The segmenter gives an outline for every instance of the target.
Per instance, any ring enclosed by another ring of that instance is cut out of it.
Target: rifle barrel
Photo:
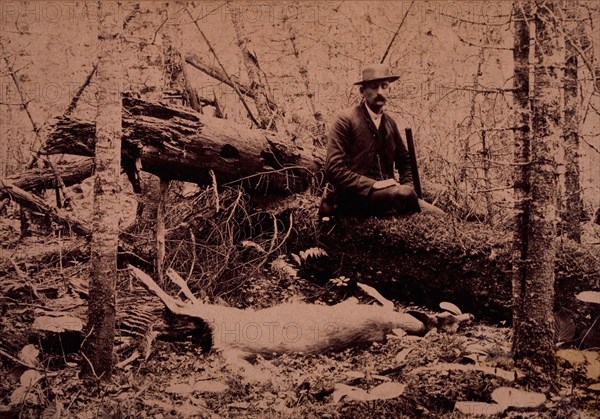
[[[415,146],[412,134],[412,130],[409,128],[405,129],[406,136],[407,146],[410,158],[411,170],[415,191],[418,197],[422,200],[422,191],[417,162]]]

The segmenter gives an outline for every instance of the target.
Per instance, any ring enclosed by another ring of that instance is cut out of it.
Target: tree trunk
[[[482,120],[481,133],[481,153],[484,188],[485,188],[483,193],[486,204],[487,219],[488,223],[492,221],[494,214],[492,194],[490,191],[492,190],[492,183],[490,171],[491,167],[491,157],[490,148],[487,142],[487,131]]]
[[[559,148],[562,117],[560,92],[562,85],[562,66],[564,62],[564,47],[561,43],[555,13],[559,12],[554,1],[548,1],[536,8],[534,17],[536,39],[533,94],[535,99],[532,103],[532,135],[530,139],[530,165],[529,178],[526,182],[530,189],[520,199],[529,199],[529,206],[522,215],[522,203],[516,205],[517,216],[522,218],[515,232],[515,247],[520,248],[519,257],[514,259],[517,266],[514,279],[515,293],[513,302],[514,306],[513,357],[529,373],[532,380],[537,386],[546,386],[556,378],[556,366],[553,321],[555,268],[557,245],[556,235],[557,209],[557,165],[555,159]],[[520,38],[521,29],[517,29],[516,50],[525,39]]]
[[[311,85],[308,73],[307,63],[302,61],[300,55],[300,51],[297,45],[297,39],[296,32],[290,20],[291,19],[284,19],[284,24],[288,29],[290,42],[292,47],[292,51],[298,62],[299,68],[299,72],[304,83],[306,96],[311,112],[315,121],[315,127],[313,131],[315,136],[315,143],[321,145],[326,145],[327,137],[326,127],[322,112],[317,107],[315,103],[315,92]]]
[[[210,170],[214,171],[220,184],[239,183],[251,191],[287,194],[304,190],[314,181],[314,175],[322,169],[324,158],[322,149],[306,150],[293,146],[285,136],[263,130],[249,129],[225,120],[202,115],[187,109],[170,107],[125,96],[123,100],[123,159],[130,161],[141,158],[142,169],[164,179],[189,181],[204,184],[211,184]],[[94,123],[70,118],[63,118],[58,122],[47,143],[45,152],[52,154],[62,153],[92,156],[94,147]]]
[[[159,283],[164,284],[164,272],[165,250],[165,209],[170,181],[160,180],[160,188],[156,216],[155,238],[156,248],[156,254],[155,269]]]
[[[472,84],[473,92],[471,93],[469,117],[465,132],[464,132],[462,141],[461,164],[461,168],[458,176],[459,182],[463,182],[467,181],[467,167],[471,166],[470,160],[471,150],[471,142],[470,140],[474,130],[476,113],[477,109],[479,93],[477,91],[480,87],[479,79],[482,74],[481,68],[485,61],[485,50],[483,47],[479,49],[478,56],[479,59],[475,73],[473,75]]]
[[[521,291],[522,281],[526,278],[527,272],[524,262],[527,258],[528,228],[530,210],[529,206],[530,184],[530,125],[529,79],[530,29],[528,23],[531,17],[530,4],[515,1],[513,5],[513,14],[515,18],[515,33],[513,55],[514,60],[513,95],[513,100],[515,112],[514,151],[514,193],[515,197],[512,276],[512,300],[521,301]],[[513,310],[513,323],[517,325],[521,321],[522,310]]]
[[[567,237],[578,242],[581,242],[581,217],[583,210],[582,206],[579,158],[579,101],[577,68],[578,64],[578,54],[575,44],[583,38],[582,33],[583,26],[577,19],[576,5],[565,8],[568,21],[566,45],[566,53],[564,77],[564,122],[563,127],[565,167],[564,180],[564,202],[562,218],[562,226]]]
[[[84,373],[105,379],[111,376],[113,365],[113,353],[116,309],[115,290],[117,271],[117,257],[119,226],[119,198],[120,186],[119,182],[121,153],[121,93],[113,88],[120,85],[121,75],[120,56],[120,21],[110,14],[111,9],[99,0],[98,4],[99,32],[99,63],[97,73],[98,87],[97,98],[98,106],[96,128],[95,160],[96,172],[94,186],[94,206],[92,223],[93,229],[91,245],[91,275],[88,304],[87,336],[81,352],[88,362],[83,364]]]

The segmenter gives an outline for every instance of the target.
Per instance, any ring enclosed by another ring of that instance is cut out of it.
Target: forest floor
[[[251,362],[261,378],[249,378],[220,353],[203,349],[196,339],[168,340],[146,333],[141,345],[147,353],[132,361],[120,353],[119,364],[110,380],[83,379],[78,376],[83,359],[77,349],[80,343],[72,334],[36,330],[34,322],[42,316],[72,316],[85,322],[87,263],[74,263],[67,266],[25,266],[20,274],[13,271],[0,276],[0,376],[0,417],[154,418],[221,417],[303,417],[307,418],[398,417],[471,417],[475,414],[497,417],[518,417],[595,418],[599,416],[600,351],[560,348],[558,378],[553,387],[543,394],[513,390],[506,396],[506,388],[520,389],[519,373],[510,359],[511,328],[474,321],[451,334],[432,331],[423,337],[391,336],[386,342],[351,348],[339,353],[283,355],[269,359],[259,357]],[[239,294],[244,306],[265,307],[293,298],[323,304],[334,303],[347,296],[331,287],[319,287],[301,278],[286,281],[266,267]],[[3,264],[15,253],[50,246],[58,239],[39,235],[19,241],[16,225],[3,223],[1,227]],[[147,298],[128,303],[126,318],[140,318],[148,298],[161,307],[160,301],[132,281],[125,272],[121,272],[117,284],[119,297],[129,295],[133,289]],[[424,309],[395,302],[398,310]]]

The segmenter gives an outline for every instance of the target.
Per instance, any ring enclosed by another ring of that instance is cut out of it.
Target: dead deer
[[[211,326],[214,348],[230,354],[245,358],[255,355],[266,357],[287,353],[319,353],[342,350],[360,344],[384,341],[395,329],[400,329],[409,334],[422,336],[434,327],[453,334],[461,323],[471,321],[474,317],[470,314],[444,312],[433,316],[416,312],[405,313],[396,311],[392,302],[386,299],[373,288],[364,284],[358,284],[361,289],[382,305],[359,304],[357,298],[350,298],[338,304],[329,306],[299,302],[283,303],[269,308],[257,310],[236,308],[202,303],[197,300],[180,276],[173,270],[167,270],[167,276],[180,287],[191,303],[185,303],[168,295],[144,272],[130,265],[131,273],[160,298],[170,311],[176,314],[200,318]]]

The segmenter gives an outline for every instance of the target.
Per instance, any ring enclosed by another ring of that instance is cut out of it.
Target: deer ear
[[[459,315],[463,313],[462,312],[457,306],[452,303],[443,301],[438,305],[441,309],[446,311],[455,315]]]

